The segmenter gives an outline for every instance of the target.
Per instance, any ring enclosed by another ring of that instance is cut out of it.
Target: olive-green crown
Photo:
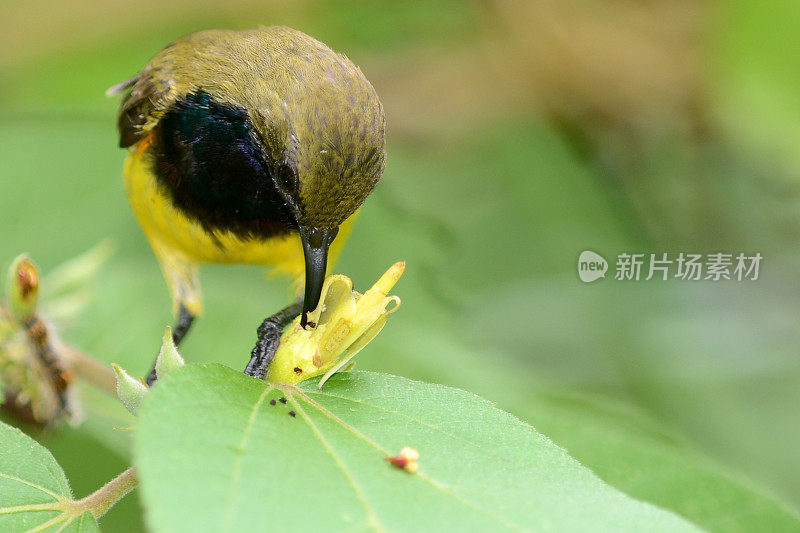
[[[296,173],[297,187],[289,193],[299,209],[299,222],[305,226],[336,227],[358,208],[377,183],[385,165],[385,120],[382,106],[374,89],[359,69],[345,56],[301,32],[285,27],[267,27],[248,31],[208,30],[181,37],[159,52],[129,84],[132,90],[121,111],[121,119],[132,122],[136,132],[143,136],[154,127],[171,106],[190,93],[203,90],[218,102],[237,106],[247,111],[272,171],[278,173],[287,168]]]

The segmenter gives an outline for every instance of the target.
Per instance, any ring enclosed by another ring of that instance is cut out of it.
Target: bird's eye
[[[297,185],[297,181],[295,173],[289,165],[283,165],[279,166],[277,176],[280,186],[287,192],[295,192]]]

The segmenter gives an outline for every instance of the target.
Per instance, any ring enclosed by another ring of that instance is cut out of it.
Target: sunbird
[[[300,314],[303,328],[316,326],[306,316],[317,307],[329,259],[335,260],[363,201],[375,188],[385,168],[385,118],[382,105],[370,82],[350,59],[300,31],[278,26],[243,31],[209,30],[183,36],[159,51],[137,75],[110,88],[108,94],[123,94],[118,117],[119,146],[129,149],[124,168],[124,183],[130,204],[159,261],[171,293],[176,321],[172,336],[177,345],[203,310],[197,267],[203,263],[242,263],[266,265],[305,283],[303,299],[262,321],[246,373],[263,378],[277,347],[282,329]],[[147,379],[149,385],[157,378],[152,369]]]

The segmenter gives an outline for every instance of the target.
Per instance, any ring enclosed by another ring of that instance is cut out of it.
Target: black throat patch
[[[200,223],[207,232],[230,231],[243,239],[264,239],[285,234],[298,227],[289,208],[275,186],[262,151],[252,136],[253,129],[246,111],[236,106],[215,102],[209,94],[198,90],[177,102],[161,119],[155,132],[154,169],[159,183],[174,205],[190,218]]]

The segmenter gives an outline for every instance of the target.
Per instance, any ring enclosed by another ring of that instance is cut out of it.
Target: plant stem
[[[138,479],[136,473],[135,467],[130,467],[115,478],[93,493],[82,499],[75,501],[70,505],[76,513],[91,512],[95,519],[97,519],[104,515],[112,506],[126,495],[138,485]]]
[[[116,376],[110,365],[105,364],[74,348],[64,345],[62,353],[67,359],[71,367],[79,377],[99,388],[111,396],[116,397]]]

